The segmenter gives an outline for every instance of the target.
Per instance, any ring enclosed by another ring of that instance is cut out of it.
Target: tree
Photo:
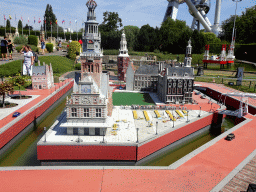
[[[123,26],[122,24],[122,20],[119,16],[117,12],[109,12],[107,11],[103,13],[103,20],[102,24],[99,25],[99,29],[101,32],[105,32],[116,31],[118,30],[118,28]]]
[[[125,34],[126,34],[127,46],[129,50],[134,50],[135,48],[137,37],[140,30],[137,26],[132,26],[128,25],[130,26],[124,26]]]
[[[2,100],[3,108],[5,107],[5,95],[9,93],[13,93],[14,91],[13,84],[11,82],[7,81],[3,81],[2,83],[1,81],[0,88],[0,95],[2,96]]]
[[[20,90],[21,86],[23,86],[27,84],[28,84],[28,78],[25,76],[21,76],[20,72],[19,74],[18,74],[14,77],[10,78],[10,81],[9,81],[12,85],[20,87],[19,88],[19,92],[20,98],[21,100],[21,95]]]
[[[200,54],[204,52],[204,47],[206,43],[205,37],[203,33],[204,32],[200,32],[196,30],[194,30],[192,34],[192,39],[191,37],[192,45],[192,53],[195,54]]]
[[[237,16],[235,24],[236,30],[236,43],[256,43],[256,35],[255,37],[256,29],[256,5],[246,9],[246,12],[243,12],[241,16]],[[222,22],[222,33],[220,33],[220,38],[229,42],[232,40],[232,36],[234,23],[235,16],[234,15]]]
[[[10,20],[8,19],[7,18],[6,25],[7,30],[9,28],[10,30],[11,23],[10,25]]]
[[[180,53],[179,47],[182,46],[187,45],[187,36],[185,40],[181,38],[182,33],[187,33],[183,35],[186,36],[191,35],[190,34],[190,30],[192,32],[186,24],[186,23],[187,22],[178,20],[174,21],[173,19],[169,18],[164,22],[162,23],[159,34],[159,39],[160,37],[162,51],[167,51],[171,53]]]
[[[55,14],[53,12],[52,6],[48,4],[47,4],[45,12],[44,17],[46,21],[46,30],[49,31],[51,30],[51,22],[52,24],[52,28],[55,30],[53,31],[57,30],[57,26],[56,21],[57,20]],[[43,26],[45,30],[45,21],[43,21]]]
[[[28,24],[25,24],[27,25],[23,28],[26,30],[29,30],[30,27],[30,30],[33,30],[33,27],[32,26],[28,26]]]
[[[157,47],[156,42],[157,35],[154,28],[148,25],[143,25],[140,30],[137,37],[137,42],[136,50],[141,51],[150,51],[152,52]]]
[[[22,21],[20,19],[18,22],[18,29],[22,29]]]

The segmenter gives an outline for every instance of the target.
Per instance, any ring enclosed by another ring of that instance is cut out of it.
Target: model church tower
[[[123,29],[123,31],[120,44],[119,54],[117,59],[118,69],[118,76],[119,80],[124,81],[126,81],[126,71],[128,67],[129,63],[129,57],[128,53],[126,37],[124,31]]]
[[[187,48],[186,49],[186,53],[184,61],[184,67],[191,67],[192,56],[192,52],[191,39],[189,39]]]
[[[95,10],[98,4],[93,0],[89,0],[86,4],[87,8],[88,6],[87,20],[85,23],[85,33],[83,37],[83,51],[80,55],[81,59],[81,72],[84,73],[86,72],[93,77],[97,84],[100,86],[99,81],[100,83],[100,75],[102,71],[102,63],[103,49],[101,49],[101,37],[100,33],[98,29],[98,24],[100,24],[96,21],[96,17]]]

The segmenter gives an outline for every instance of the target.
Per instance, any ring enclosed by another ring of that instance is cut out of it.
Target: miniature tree
[[[2,100],[3,107],[4,109],[5,105],[4,99],[5,101],[5,95],[9,93],[13,93],[14,92],[13,85],[11,82],[7,81],[3,81],[2,83],[1,81],[0,88],[0,95],[2,95]]]
[[[26,77],[22,76],[19,74],[14,77],[10,78],[10,82],[14,85],[19,87],[19,94],[21,100],[21,95],[20,91],[21,87],[22,86],[26,85],[28,83],[28,79]]]

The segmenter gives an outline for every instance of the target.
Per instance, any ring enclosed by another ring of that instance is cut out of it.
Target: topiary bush
[[[36,46],[38,45],[38,40],[37,36],[33,35],[29,35],[31,36],[28,36],[28,44]]]
[[[46,48],[49,53],[52,52],[53,52],[53,44],[51,43],[47,43],[46,46]]]
[[[76,57],[76,52],[79,52],[80,54],[80,50],[81,46],[79,42],[77,41],[73,41],[69,44],[68,53],[68,57],[72,59],[75,59]]]
[[[16,37],[15,36],[14,43],[15,44],[23,44],[23,45],[28,43],[28,39],[24,36],[20,35],[22,36]]]

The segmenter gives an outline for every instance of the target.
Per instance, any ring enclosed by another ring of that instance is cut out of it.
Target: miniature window
[[[101,117],[101,109],[96,109],[96,117]]]
[[[185,73],[184,76],[187,77],[188,75],[188,73]]]
[[[182,94],[182,89],[180,88],[177,89],[177,94]]]
[[[184,92],[187,92],[187,88],[184,88]]]
[[[176,94],[176,88],[173,88],[172,94]]]
[[[135,76],[135,80],[137,80],[137,76]]]
[[[137,86],[137,81],[135,81],[135,86]]]
[[[71,111],[71,116],[73,117],[77,117],[77,109],[76,108],[72,108]]]
[[[189,87],[188,92],[192,92],[192,88],[190,88]]]
[[[171,88],[168,88],[168,94],[171,94]]]
[[[173,76],[176,77],[178,75],[175,73],[173,73]]]
[[[84,117],[89,117],[89,108],[84,108]]]

